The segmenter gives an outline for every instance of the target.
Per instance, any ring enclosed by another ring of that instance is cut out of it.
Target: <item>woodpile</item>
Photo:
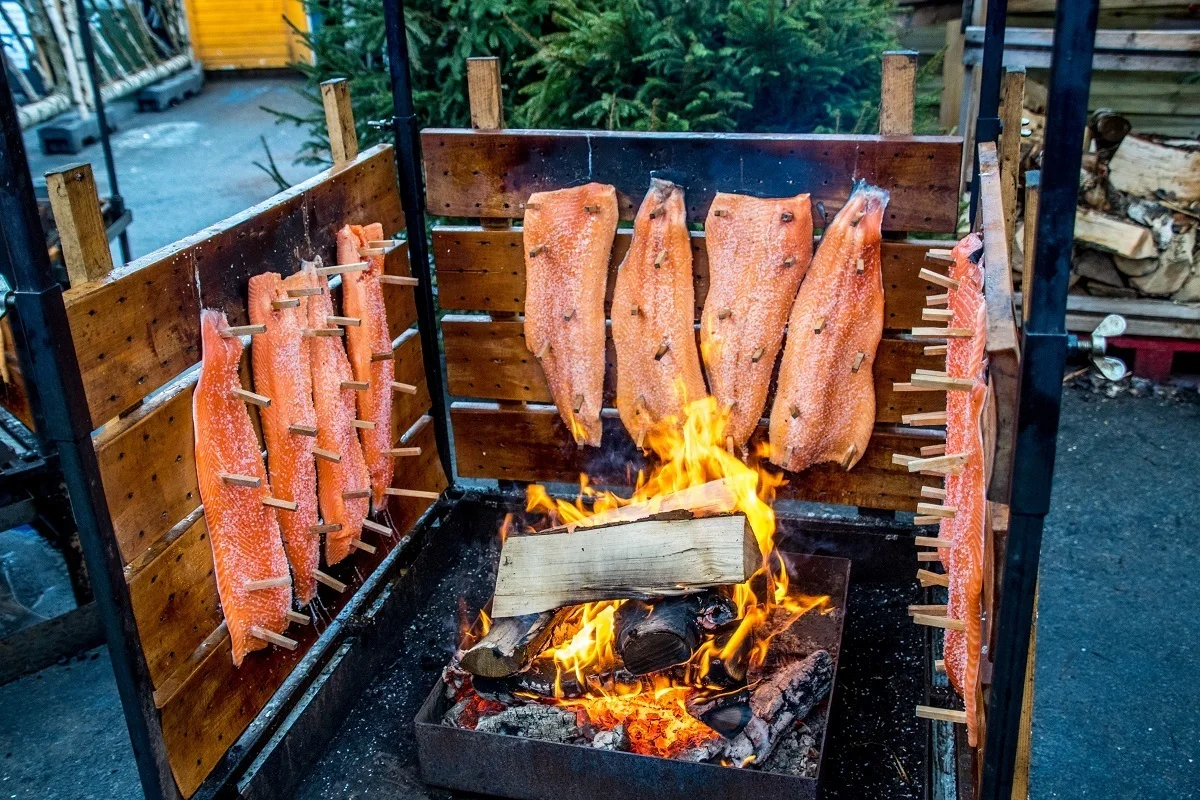
[[[1089,122],[1089,150],[1084,154],[1076,219],[1075,250],[1071,280],[1072,293],[1105,297],[1170,299],[1182,303],[1200,302],[1200,260],[1197,256],[1197,227],[1200,223],[1200,141],[1130,133],[1130,124],[1121,116],[1105,110],[1095,112]],[[1023,155],[1027,169],[1040,167],[1041,117],[1034,111],[1026,110],[1027,134]],[[1014,238],[1014,268],[1020,272],[1024,259],[1024,229],[1020,224]]]

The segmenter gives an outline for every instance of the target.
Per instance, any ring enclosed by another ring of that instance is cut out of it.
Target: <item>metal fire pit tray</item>
[[[809,595],[829,595],[836,610],[826,615],[812,612],[799,619],[791,630],[813,641],[813,649],[826,648],[834,659],[835,673],[829,695],[812,713],[826,713],[816,779],[764,771],[685,762],[652,756],[600,750],[585,745],[565,744],[450,727],[440,723],[448,707],[444,683],[439,679],[415,718],[415,730],[421,774],[426,783],[447,788],[521,800],[647,800],[697,800],[708,796],[727,800],[761,800],[765,797],[784,797],[796,800],[815,799],[832,719],[827,711],[832,708],[847,600],[850,561],[844,558],[782,553],[793,586]]]

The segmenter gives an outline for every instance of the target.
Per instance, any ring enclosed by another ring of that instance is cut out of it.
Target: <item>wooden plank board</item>
[[[553,403],[541,366],[525,346],[522,320],[494,320],[485,316],[447,315],[442,322],[448,384],[451,395],[460,398]],[[923,355],[924,342],[887,338],[882,340],[875,361],[876,418],[878,422],[899,423],[903,414],[945,410],[945,392],[895,392],[892,387],[895,382],[907,382],[916,368],[944,369],[944,359]],[[610,337],[607,342],[604,402],[611,407],[615,401],[616,357]],[[769,410],[774,387],[767,398]]]
[[[690,221],[703,221],[715,192],[739,192],[784,197],[807,191],[832,215],[843,205],[852,188],[852,177],[865,179],[892,192],[884,223],[885,229],[936,232],[953,231],[958,215],[958,174],[953,165],[962,153],[962,138],[935,136],[894,137],[802,134],[648,133],[529,130],[475,131],[461,129],[424,129],[422,136],[429,213],[455,217],[522,218],[522,205],[532,193],[595,180],[616,186],[622,218],[629,219],[645,194],[651,171],[665,170],[684,188]]]
[[[395,180],[392,147],[382,145],[360,154],[356,161],[338,170],[326,171],[254,207],[137,260],[99,280],[70,288],[64,298],[94,426],[124,411],[199,360],[199,312],[202,305],[224,309],[234,325],[246,323],[247,278],[269,270],[289,275],[299,267],[299,259],[320,256],[331,264],[334,260],[336,229],[347,222],[382,221],[386,232],[404,227]]]
[[[394,340],[417,323],[417,316],[414,287],[391,284],[385,284],[382,289],[387,313],[389,336]],[[407,243],[405,242],[389,251],[385,257],[384,270],[385,275],[411,276]]]
[[[441,493],[449,486],[437,452],[435,435],[431,417],[423,416],[405,433],[401,435],[398,445],[405,447],[421,447],[420,456],[403,459],[397,462],[392,486]],[[388,511],[394,527],[401,531],[409,530],[434,501],[426,499],[388,496]]]
[[[191,371],[132,414],[103,430],[93,440],[118,547],[126,564],[133,561],[200,505],[195,465],[192,414],[192,399],[198,373]]]
[[[417,392],[413,395],[394,391],[392,422],[394,435],[398,439],[404,435],[421,416],[427,413],[431,405],[431,399],[426,381],[419,331],[413,328],[404,332],[395,344],[394,353],[394,376],[396,381],[417,387]]]
[[[520,481],[560,481],[577,484],[580,473],[586,473],[602,485],[628,486],[644,461],[617,418],[609,412],[603,416],[604,448],[577,448],[553,407],[501,408],[494,403],[453,403],[451,411],[459,473],[462,477]],[[876,508],[915,511],[922,483],[934,482],[891,463],[892,453],[918,456],[920,446],[944,442],[944,434],[935,430],[878,425],[862,460],[850,473],[833,464],[819,465],[803,473],[788,476],[789,482],[779,492],[780,497]],[[752,438],[752,444],[765,437],[765,425]]]
[[[438,226],[433,229],[432,242],[441,309],[523,313],[526,281],[522,229],[498,231],[471,226]],[[885,328],[895,330],[908,329],[922,324],[920,319],[927,295],[941,293],[944,289],[919,278],[920,268],[929,266],[924,254],[932,247],[943,248],[947,242],[917,241],[894,242],[883,241],[881,259],[885,299]],[[695,299],[695,319],[699,320],[708,289],[708,260],[702,232],[692,232],[692,246]],[[606,308],[611,300],[618,265],[629,248],[630,233],[620,230],[615,239],[606,292]]]

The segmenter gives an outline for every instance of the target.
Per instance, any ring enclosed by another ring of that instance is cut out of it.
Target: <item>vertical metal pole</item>
[[[158,715],[130,606],[128,590],[91,439],[91,420],[60,286],[54,278],[41,225],[18,118],[5,69],[0,69],[0,245],[0,261],[14,283],[10,301],[27,350],[27,385],[37,388],[36,401],[41,410],[39,435],[56,446],[91,581],[111,653],[113,667],[146,797],[154,799],[178,796],[157,725]]]
[[[105,105],[101,93],[101,88],[88,13],[83,0],[75,0],[76,11],[79,22],[79,32],[88,68],[89,78],[92,90],[109,186],[110,202],[114,212],[119,217],[124,211],[123,199],[119,191],[115,166],[111,145]],[[127,232],[123,229],[119,235],[119,241],[123,263],[127,263],[132,259]]]
[[[987,0],[984,48],[981,69],[981,84],[972,160],[974,165],[971,189],[970,220],[973,228],[979,206],[979,172],[978,143],[983,142],[997,142],[1000,134],[999,108],[1007,9],[1007,0]]]
[[[384,0],[384,8],[387,50],[394,107],[393,124],[401,200],[406,219],[410,262],[413,272],[419,279],[417,290],[417,311],[427,383],[430,391],[435,435],[443,470],[453,487],[455,481],[450,454],[449,425],[445,400],[447,393],[442,371],[435,300],[433,290],[433,272],[430,264],[425,217],[425,205],[418,122],[415,115],[404,16],[403,0]]]
[[[1048,100],[1038,221],[1036,262],[1022,342],[1022,378],[1014,464],[1009,533],[997,623],[997,638],[980,799],[1010,800],[1044,520],[1049,508],[1068,338],[1064,327],[1083,134],[1085,128],[1099,0],[1075,0],[1058,4]]]

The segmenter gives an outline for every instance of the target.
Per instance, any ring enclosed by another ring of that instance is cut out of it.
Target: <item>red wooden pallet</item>
[[[1134,375],[1160,383],[1167,381],[1172,372],[1175,353],[1186,352],[1191,353],[1200,352],[1200,340],[1160,337],[1132,336],[1123,336],[1109,339],[1109,346],[1131,350],[1135,353],[1131,367]]]

